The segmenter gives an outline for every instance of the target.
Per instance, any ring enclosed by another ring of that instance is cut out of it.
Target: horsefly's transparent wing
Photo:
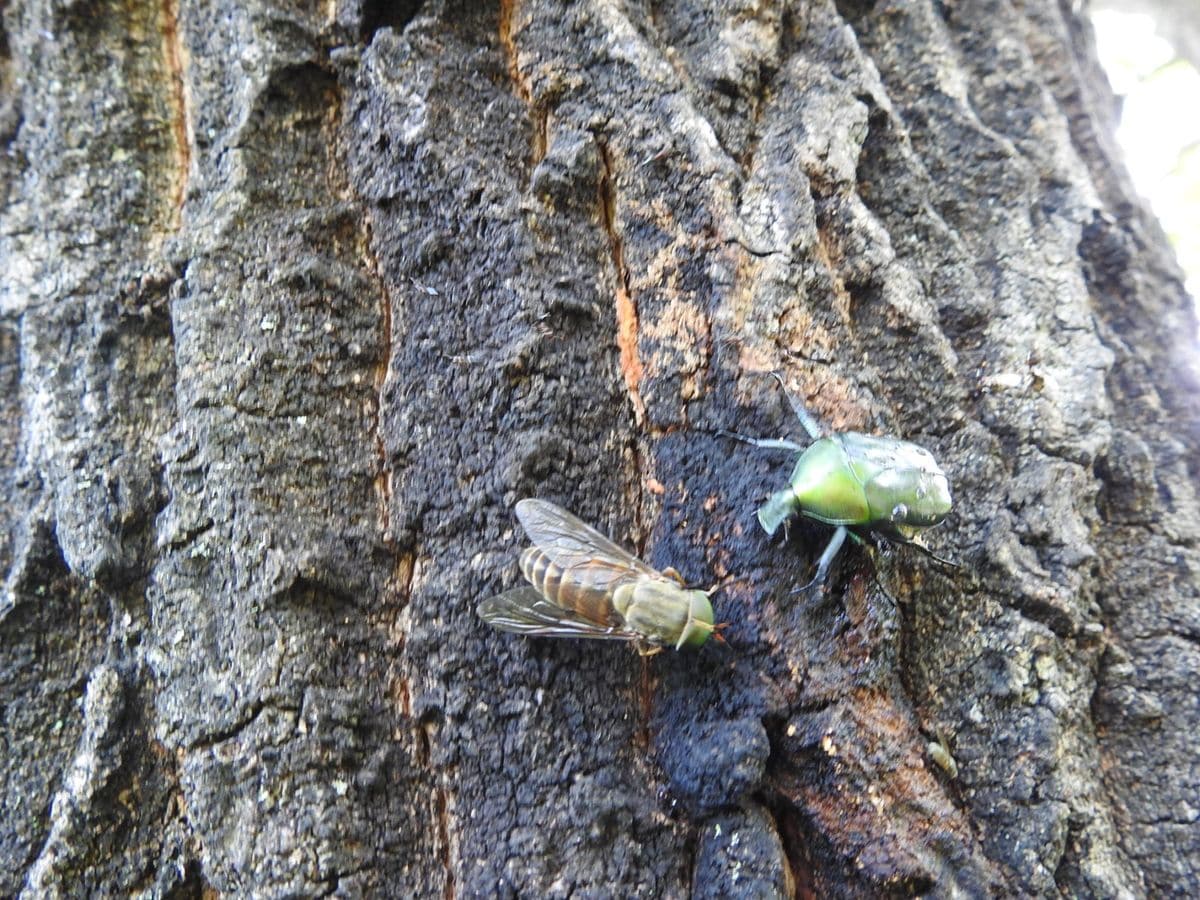
[[[586,638],[634,641],[642,637],[638,634],[620,627],[595,623],[572,611],[565,609],[542,596],[536,589],[530,586],[522,586],[489,598],[478,604],[477,613],[486,622],[498,630],[515,633],[536,636]]]
[[[515,506],[518,519],[535,545],[571,579],[599,590],[613,590],[618,584],[644,576],[663,581],[665,575],[641,561],[596,530],[565,510],[550,502],[537,499],[523,499]]]

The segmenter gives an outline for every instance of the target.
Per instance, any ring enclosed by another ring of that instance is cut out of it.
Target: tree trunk
[[[1,459],[6,496],[0,636],[4,779],[0,803],[0,895],[780,896],[949,895],[1194,896],[1200,889],[1199,726],[1200,410],[1195,319],[1161,232],[1139,206],[1112,145],[1113,105],[1083,18],[1054,0],[939,2],[661,0],[345,3],[8,0],[0,36]],[[523,535],[511,509],[525,495],[554,499],[660,567],[709,586],[730,644],[642,659],[618,643],[524,639],[491,631],[475,617],[476,601],[514,583]],[[830,529],[798,524],[784,542],[761,534],[754,508],[786,483],[790,459],[718,435],[801,436],[769,371],[777,370],[826,427],[896,435],[928,446],[952,477],[956,510],[928,543],[963,566],[950,571],[911,551],[842,550],[823,599],[788,593],[808,579]]]

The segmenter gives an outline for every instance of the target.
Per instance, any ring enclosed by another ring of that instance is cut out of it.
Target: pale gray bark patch
[[[10,4],[4,9],[3,80],[0,253],[6,271],[0,288],[0,316],[4,317],[6,574],[0,608],[0,669],[4,680],[5,806],[0,892],[48,895],[79,891],[125,893],[147,884],[170,890],[187,836],[169,802],[173,782],[169,760],[152,748],[142,712],[151,688],[137,648],[146,627],[145,579],[154,547],[153,520],[163,501],[155,441],[173,417],[174,366],[160,272],[171,268],[160,252],[171,215],[174,149],[167,101],[159,89],[165,68],[157,40],[129,42],[130,32],[157,36],[159,9]]]
[[[378,384],[386,358],[381,292],[367,249],[365,226],[338,169],[335,142],[341,90],[327,63],[321,16],[244,7],[219,17],[185,6],[179,22],[190,59],[187,90],[197,114],[195,155],[180,244],[187,247],[187,267],[171,291],[180,415],[161,445],[171,500],[159,520],[161,552],[154,568],[150,596],[155,627],[146,652],[156,679],[157,732],[179,755],[180,787],[205,879],[222,894],[377,892],[384,883],[406,894],[424,893],[437,879],[435,817],[417,729],[403,725],[399,676],[392,673],[400,564],[386,545],[376,432]]]

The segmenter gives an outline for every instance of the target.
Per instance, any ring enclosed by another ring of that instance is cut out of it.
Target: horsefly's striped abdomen
[[[577,613],[593,623],[619,628],[623,620],[616,612],[613,601],[615,590],[607,588],[600,588],[588,582],[586,566],[572,568],[571,577],[564,577],[564,570],[552,561],[546,553],[536,547],[528,547],[522,552],[519,563],[521,571],[527,581],[547,599],[565,609]],[[618,586],[617,591],[628,586]]]

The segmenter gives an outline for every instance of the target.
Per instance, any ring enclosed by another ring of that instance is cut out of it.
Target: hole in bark
[[[805,828],[795,807],[780,797],[764,798],[763,805],[774,818],[784,852],[784,856],[789,869],[789,880],[793,887],[793,897],[817,897],[813,862],[808,850],[812,839]]]
[[[835,5],[840,15],[849,22],[859,20],[872,12],[876,4],[876,0],[835,0]]]
[[[191,900],[191,898],[201,898],[212,895],[213,889],[205,879],[197,861],[191,860],[186,865],[179,880],[169,887],[164,896],[167,900]]]
[[[416,15],[422,4],[421,0],[368,0],[363,4],[360,31],[363,42],[369,44],[378,30],[388,27],[392,28],[396,33],[400,33]]]

